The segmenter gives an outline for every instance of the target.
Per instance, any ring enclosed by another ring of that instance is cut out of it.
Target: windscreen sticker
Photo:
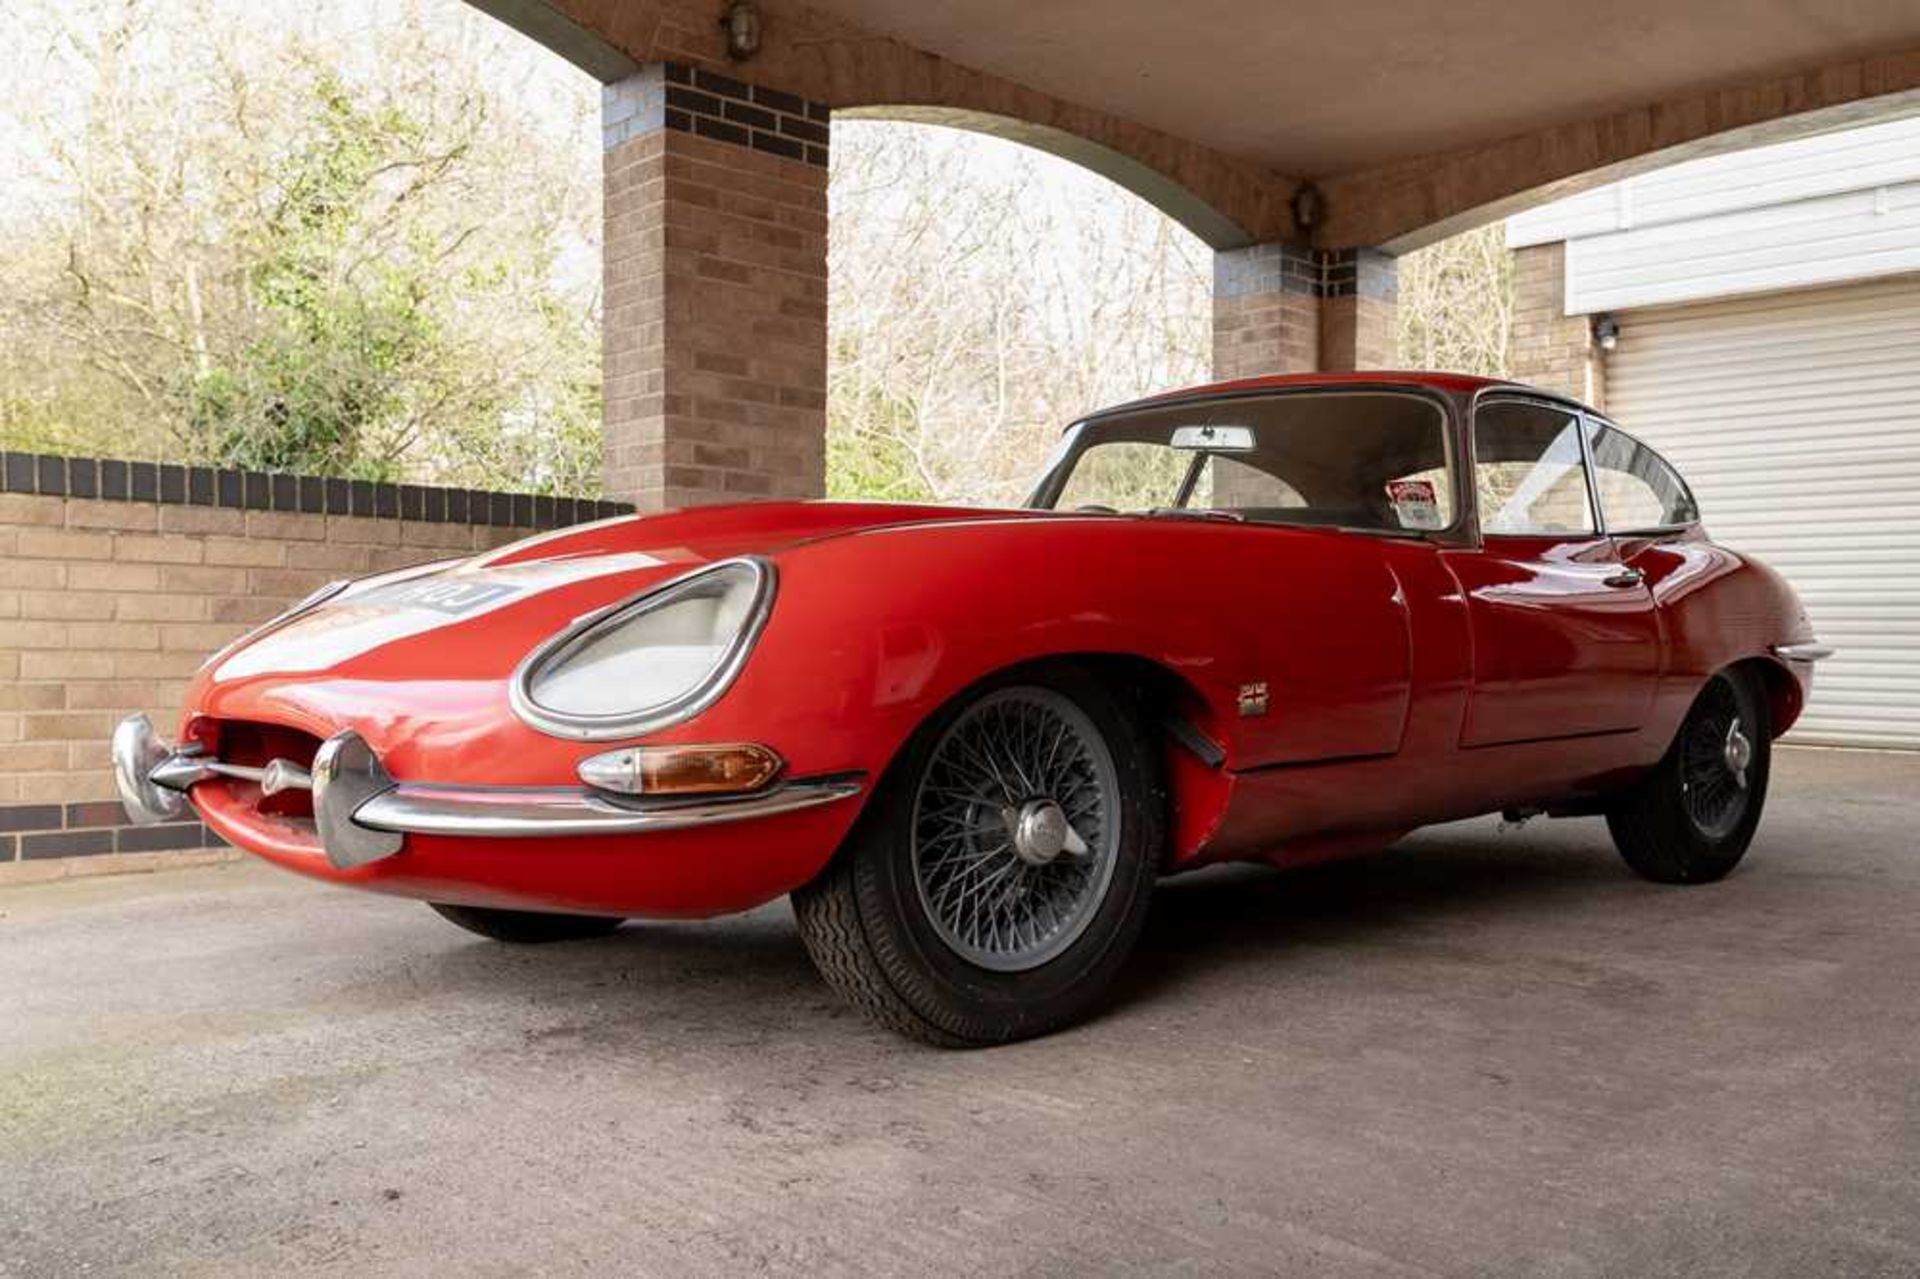
[[[1442,526],[1434,483],[1424,480],[1399,480],[1386,484],[1387,493],[1401,527],[1406,529],[1439,530]]]

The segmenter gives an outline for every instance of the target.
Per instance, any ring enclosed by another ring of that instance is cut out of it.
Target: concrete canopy
[[[729,63],[721,37],[722,0],[474,0],[605,80],[662,58],[701,64],[867,114],[973,121],[1087,162],[1179,217],[1216,247],[1286,238],[1324,246],[1405,248],[1576,184],[1684,155],[1920,109],[1920,7],[1911,0],[1746,0],[1737,6],[1670,0],[1613,0],[1609,4],[1467,0],[1440,9],[1422,0],[1295,0],[1284,7],[1217,0],[1052,0],[944,0],[939,5],[888,0],[757,0],[766,37],[753,59]],[[1309,181],[1321,197],[1311,226],[1294,225],[1292,194]]]

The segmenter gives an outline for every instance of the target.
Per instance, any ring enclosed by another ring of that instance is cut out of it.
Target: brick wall
[[[325,582],[473,553],[545,528],[625,511],[625,504],[7,453],[0,461],[0,883],[219,856],[199,824],[129,827],[115,797],[106,748],[112,727],[125,715],[141,710],[171,736],[188,679],[205,656]]]
[[[823,105],[705,71],[658,63],[606,88],[603,106],[605,234],[604,368],[607,489],[646,508],[770,497],[816,497],[823,492],[826,382],[828,112]]]
[[[1515,380],[1565,394],[1599,408],[1605,407],[1603,367],[1591,342],[1589,316],[1565,314],[1565,243],[1555,243],[1519,248],[1514,254],[1514,311],[1509,346],[1509,374]]]

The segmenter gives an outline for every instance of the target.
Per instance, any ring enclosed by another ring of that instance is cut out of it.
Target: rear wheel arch
[[[1776,739],[1790,729],[1804,710],[1804,694],[1800,683],[1783,663],[1772,657],[1751,657],[1734,663],[1725,669],[1730,673],[1738,672],[1755,680],[1767,704],[1770,735]]]

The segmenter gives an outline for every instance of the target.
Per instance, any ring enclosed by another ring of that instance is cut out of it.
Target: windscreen
[[[1456,510],[1442,405],[1424,396],[1386,391],[1343,391],[1241,396],[1150,406],[1093,419],[1075,428],[1063,453],[1038,490],[1034,504],[1055,509],[1127,513],[1210,514],[1256,522],[1330,526],[1378,532],[1429,532],[1453,525]]]

